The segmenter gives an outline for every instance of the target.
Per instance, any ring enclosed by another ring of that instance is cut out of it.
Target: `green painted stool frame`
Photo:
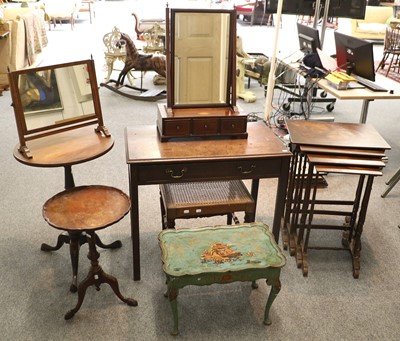
[[[270,325],[269,313],[271,306],[281,288],[280,277],[281,268],[285,265],[286,260],[269,230],[267,225],[259,223],[250,223],[230,226],[205,227],[193,229],[167,230],[160,232],[159,237],[162,254],[163,268],[167,278],[167,293],[173,313],[173,326],[172,335],[179,335],[178,322],[177,298],[179,289],[189,285],[195,285],[202,286],[216,283],[223,284],[239,281],[253,281],[253,288],[256,288],[255,281],[262,278],[266,279],[267,284],[272,287],[267,300],[264,316],[264,324]],[[210,250],[210,245],[219,242],[232,252],[233,258],[225,257],[225,262],[219,258],[216,262],[204,258],[205,250]]]

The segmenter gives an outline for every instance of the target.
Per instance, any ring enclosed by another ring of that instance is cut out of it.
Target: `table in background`
[[[388,7],[392,7],[393,9],[393,16],[396,17],[400,7],[400,3],[388,2],[380,2],[380,6]]]
[[[90,24],[92,24],[92,15],[94,19],[95,17],[95,1],[93,0],[82,0],[81,3],[79,10],[79,12],[89,12]]]
[[[273,232],[275,239],[279,240],[280,223],[283,216],[288,176],[289,163],[292,155],[287,148],[263,122],[248,123],[248,139],[178,139],[165,142],[160,142],[155,125],[145,126],[127,127],[125,132],[126,148],[126,160],[129,167],[129,179],[131,203],[131,230],[133,261],[133,280],[140,280],[140,251],[139,204],[138,189],[139,185],[149,185],[178,182],[242,179],[253,179],[251,193],[257,203],[259,178],[278,178],[275,209],[273,220]]]
[[[329,84],[329,83],[326,79],[322,79],[318,80],[318,86],[325,91],[340,100],[362,100],[363,102],[362,108],[360,116],[359,123],[366,123],[367,118],[368,114],[368,110],[370,102],[377,100],[389,100],[400,99],[400,84],[381,75],[377,74],[376,77],[376,83],[381,86],[388,90],[388,92],[381,92],[373,91],[367,88],[352,89],[342,90],[338,90]]]

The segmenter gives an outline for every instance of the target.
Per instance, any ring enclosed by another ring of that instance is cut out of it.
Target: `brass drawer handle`
[[[251,165],[249,170],[244,171],[242,166],[239,166],[237,167],[242,174],[250,174],[256,167],[255,165]]]
[[[185,168],[181,169],[181,173],[176,175],[174,175],[174,171],[172,169],[168,168],[165,172],[171,176],[171,178],[175,179],[179,179],[183,177],[185,172],[188,170]]]

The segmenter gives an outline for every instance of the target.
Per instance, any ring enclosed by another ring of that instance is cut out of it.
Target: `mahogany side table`
[[[89,245],[89,252],[88,257],[91,262],[91,266],[87,277],[79,284],[78,293],[78,301],[75,307],[65,315],[65,319],[71,319],[80,308],[82,304],[88,287],[94,285],[98,291],[102,283],[106,283],[110,285],[112,289],[119,299],[130,306],[137,306],[137,301],[123,296],[120,291],[118,282],[116,278],[104,272],[100,265],[98,260],[100,256],[96,249],[95,236],[95,231],[103,229],[116,223],[124,217],[130,211],[130,201],[126,194],[116,188],[96,185],[98,186],[81,186],[66,190],[57,194],[48,200],[43,207],[43,215],[45,220],[52,226],[57,229],[67,231],[71,234],[81,234],[84,232]]]
[[[105,154],[112,149],[114,142],[113,137],[106,137],[95,132],[93,126],[87,126],[85,127],[29,141],[27,143],[33,157],[29,159],[23,156],[19,151],[19,143],[14,149],[13,153],[16,160],[26,165],[36,167],[64,167],[65,189],[69,189],[75,186],[72,170],[72,165],[74,165],[95,159]],[[74,293],[77,289],[77,277],[80,245],[86,243],[86,237],[80,233],[71,234],[67,232],[59,235],[56,245],[52,246],[44,243],[40,246],[42,251],[55,251],[59,249],[66,243],[70,245],[70,255],[72,264],[73,276],[72,283],[70,289]],[[110,244],[103,244],[96,234],[95,236],[97,245],[103,248],[118,248],[122,245],[120,241],[116,241]]]

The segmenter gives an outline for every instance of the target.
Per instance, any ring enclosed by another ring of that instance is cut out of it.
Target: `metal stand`
[[[385,198],[397,183],[400,179],[400,167],[395,174],[388,180],[390,181],[385,182],[388,186],[384,192],[381,195],[382,198]]]

